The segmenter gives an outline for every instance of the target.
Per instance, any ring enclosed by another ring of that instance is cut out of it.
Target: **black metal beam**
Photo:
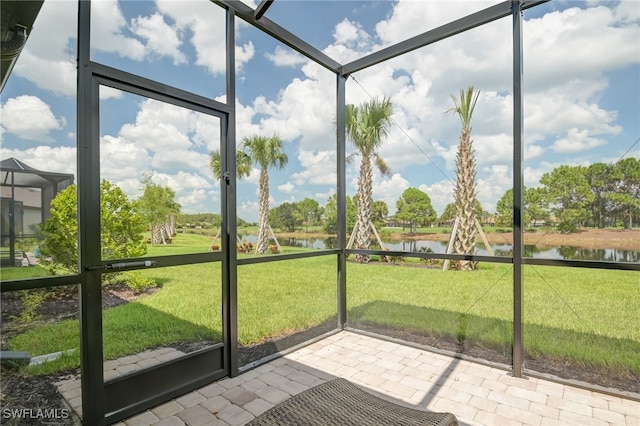
[[[94,76],[100,84],[106,86],[163,102],[168,103],[195,111],[215,116],[222,117],[234,109],[227,104],[152,80],[114,68],[99,63],[91,62],[90,65]]]
[[[306,252],[283,254],[268,256],[258,256],[242,258],[237,260],[237,265],[244,265],[264,263],[283,261],[290,260],[331,255],[340,253],[340,249],[329,249],[327,250],[318,250],[310,252]]]
[[[292,33],[286,30],[264,16],[259,21],[255,18],[253,9],[239,1],[227,0],[210,0],[214,3],[226,9],[228,9],[245,21],[284,44],[329,70],[339,74],[342,65],[328,56],[318,49],[311,45]]]
[[[640,271],[640,263],[634,263],[603,261],[574,260],[560,259],[535,258],[525,258],[521,261],[526,265],[548,266],[561,267],[586,268],[596,269],[611,270]],[[638,284],[640,288],[640,280]]]
[[[512,0],[507,0],[495,5],[446,24],[376,52],[347,64],[343,66],[341,71],[343,75],[348,75],[382,62],[463,32],[511,15],[512,6]],[[551,0],[536,0],[524,3],[523,9],[529,8]]]
[[[262,1],[255,10],[254,13],[254,18],[257,20],[261,19],[268,9],[272,4],[274,0],[262,0]]]
[[[76,285],[80,283],[80,275],[72,275],[41,277],[34,279],[26,279],[7,281],[0,281],[0,292],[4,293],[5,292],[33,289],[40,288],[47,288],[70,285]]]

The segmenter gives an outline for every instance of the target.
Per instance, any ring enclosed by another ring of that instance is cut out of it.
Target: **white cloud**
[[[603,71],[617,69],[632,63],[637,63],[640,50],[639,44],[628,41],[638,39],[638,11],[636,2],[621,1],[616,5],[612,3],[584,9],[576,7],[548,13],[539,18],[527,20],[524,27],[526,83],[529,90],[538,90],[556,86],[563,86],[568,82],[574,80],[590,80],[599,76]],[[630,3],[635,3],[635,16],[631,10]],[[634,15],[635,22],[627,18]]]
[[[210,116],[150,99],[146,99],[140,103],[140,108],[136,116],[135,123],[125,123],[120,130],[119,135],[129,143],[146,149],[151,157],[150,165],[157,168],[195,169],[208,174],[209,150],[219,146],[219,133],[207,133],[219,125],[218,119]]]
[[[303,79],[295,78],[287,87],[280,91],[276,100],[270,101],[262,96],[256,97],[250,109],[241,109],[237,117],[240,138],[256,133],[263,134],[278,134],[284,141],[291,141],[301,136],[300,146],[304,149],[335,149],[335,133],[332,125],[335,114],[335,88],[335,82],[329,83],[323,79]],[[254,114],[262,114],[259,124],[251,124]]]
[[[454,201],[454,194],[453,196],[454,187],[452,181],[446,180],[440,180],[430,185],[422,184],[418,186],[418,189],[428,194],[432,202],[432,205],[438,214],[438,216],[442,214],[446,205]]]
[[[317,199],[323,200],[327,200],[328,198],[336,193],[335,187],[331,187],[327,192],[318,192],[314,193],[314,197]]]
[[[566,136],[555,141],[551,148],[553,151],[561,153],[571,153],[582,152],[606,144],[606,140],[598,138],[593,138],[589,136],[589,130],[580,130],[573,128],[568,131]]]
[[[358,22],[350,21],[346,18],[335,26],[333,37],[336,43],[351,46],[356,46],[360,48],[368,47],[370,36],[362,27]]]
[[[22,95],[17,97],[8,99],[0,108],[0,114],[2,117],[2,129],[23,139],[49,143],[56,141],[50,135],[51,131],[63,129],[67,121],[62,117],[56,118],[49,105],[36,96]]]
[[[122,57],[138,61],[144,59],[146,53],[144,45],[138,40],[127,35],[126,21],[123,15],[117,0],[104,0],[91,3],[91,40],[92,48],[104,52],[115,53]]]
[[[15,73],[25,78],[43,89],[53,93],[71,97],[76,95],[76,51],[71,47],[76,44],[77,30],[77,2],[48,0],[42,7],[28,41],[15,66]],[[91,41],[92,57],[98,52],[116,54],[122,58],[138,61],[157,56],[170,56],[176,64],[185,62],[185,56],[178,51],[179,41],[176,31],[165,23],[161,16],[155,14],[148,17],[139,17],[131,21],[132,27],[128,27],[117,0],[92,1],[92,22]],[[114,93],[105,92],[103,99],[113,97]],[[146,45],[135,37],[137,36],[146,41]]]
[[[510,166],[502,165],[494,165],[485,168],[484,173],[487,178],[478,178],[476,188],[478,201],[480,202],[484,210],[491,212],[495,211],[496,203],[509,188],[512,188],[513,179]]]
[[[197,173],[191,172],[183,172],[181,171],[175,174],[161,173],[156,173],[154,176],[154,181],[161,185],[169,187],[177,192],[188,190],[208,189],[219,193],[218,184],[212,185],[213,178],[206,178]]]
[[[337,181],[335,152],[331,151],[324,151],[316,152],[301,150],[298,154],[298,160],[303,168],[303,171],[294,173],[291,177],[294,179],[297,185],[312,184],[320,184],[335,185]]]
[[[157,13],[147,17],[139,16],[131,21],[132,32],[146,40],[147,55],[169,56],[172,60],[174,65],[178,65],[187,63],[186,56],[180,50],[181,42],[180,37],[176,29],[167,24],[162,15]]]
[[[295,185],[290,182],[286,182],[285,184],[278,185],[277,188],[282,192],[289,194],[293,193],[294,189],[295,189]]]
[[[601,94],[607,86],[601,82],[592,81],[591,84],[580,84],[582,93],[578,97],[573,82],[568,83],[561,91],[552,91],[542,94],[533,94],[527,97],[527,102],[525,106],[527,113],[526,128],[534,133],[551,134],[560,134],[572,128],[580,128],[596,134],[617,134],[622,129],[617,125],[613,124],[617,117],[617,111],[607,111],[596,103],[587,101],[587,98],[594,98]]]
[[[531,160],[544,154],[545,150],[544,148],[538,145],[530,144],[529,145],[525,145],[525,150],[524,157],[525,161],[527,160]]]
[[[28,80],[41,88],[56,94],[67,96],[75,96],[76,90],[76,53],[70,47],[70,40],[76,37],[77,27],[77,2],[69,1],[58,1],[52,0],[43,4],[28,40],[15,65],[14,73]]]
[[[238,207],[238,216],[241,218],[250,222],[258,222],[258,201],[245,201],[240,203]]]
[[[396,43],[417,35],[421,32],[434,28],[487,7],[495,3],[484,1],[450,1],[449,4],[455,4],[455,7],[443,7],[444,3],[440,1],[428,1],[400,0],[395,6],[389,18],[376,24],[376,34],[384,45]]]
[[[184,32],[190,31],[191,36],[190,41],[196,52],[196,64],[204,67],[213,75],[223,74],[226,69],[225,13],[224,9],[209,2],[192,1],[156,0],[156,4],[160,12],[175,21],[177,28]],[[236,46],[236,66],[238,71],[255,55],[254,45],[250,42],[245,44]]]
[[[137,181],[139,186],[142,172],[148,170],[151,162],[152,156],[143,146],[131,142],[124,138],[106,135],[101,138],[100,150],[101,152],[101,178],[116,182],[128,179],[133,179]]]
[[[38,146],[24,150],[0,148],[0,157],[4,159],[14,157],[34,168],[43,171],[73,174],[77,181],[76,165],[77,165],[75,148],[63,146],[58,147],[42,146]]]
[[[302,55],[296,52],[282,47],[278,45],[275,49],[274,53],[266,53],[265,57],[271,61],[274,65],[282,67],[285,66],[294,67],[305,63],[309,60]]]
[[[384,179],[376,179],[374,176],[373,191],[373,196],[374,200],[380,200],[386,203],[390,212],[395,212],[395,208],[396,202],[402,192],[412,185],[398,173],[394,173],[391,177]]]
[[[182,206],[181,211],[185,213],[200,213],[205,212],[220,213],[220,210],[216,211],[211,206],[210,201],[215,201],[219,200],[218,195],[210,193],[203,189],[194,189],[188,193],[179,197],[176,201]]]
[[[123,92],[118,89],[102,85],[99,88],[99,96],[101,100],[112,99],[121,99],[123,95]]]
[[[250,183],[254,185],[258,185],[260,176],[260,169],[258,168],[252,168],[249,175],[241,180],[244,182]]]

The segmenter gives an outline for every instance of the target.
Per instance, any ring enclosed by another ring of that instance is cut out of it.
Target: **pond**
[[[560,246],[554,247],[546,246],[524,245],[524,256],[534,258],[604,261],[636,263],[640,262],[640,251],[615,249],[593,249],[570,246]],[[383,240],[386,249],[394,251],[405,251],[409,252],[430,251],[437,253],[445,253],[448,242],[443,241],[425,240]],[[330,249],[336,247],[336,237],[327,238],[278,238],[279,243],[283,246],[313,249]],[[495,256],[512,256],[512,244],[491,244]],[[241,237],[244,241],[256,243],[257,235],[245,235]],[[490,254],[481,243],[477,254],[482,255]],[[376,250],[379,246],[371,246]]]

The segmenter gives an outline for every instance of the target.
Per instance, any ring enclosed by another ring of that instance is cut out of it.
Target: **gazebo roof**
[[[72,183],[74,179],[74,174],[68,174],[42,171],[32,167],[13,157],[0,161],[0,185],[5,186],[28,187],[37,188],[45,188],[66,181]]]

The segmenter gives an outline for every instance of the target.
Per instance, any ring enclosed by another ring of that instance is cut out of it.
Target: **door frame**
[[[83,416],[83,424],[110,424],[226,376],[238,374],[232,366],[232,351],[238,343],[232,341],[234,322],[230,317],[231,302],[232,250],[184,255],[163,256],[155,259],[163,267],[221,261],[222,325],[222,342],[154,367],[105,381],[103,372],[102,277],[112,262],[128,264],[123,270],[134,270],[150,258],[102,260],[100,246],[100,107],[99,90],[101,85],[220,118],[220,150],[223,170],[234,169],[235,164],[229,164],[229,159],[235,160],[235,141],[230,138],[229,126],[233,111],[229,105],[167,85],[87,60],[85,68],[79,66],[78,87],[78,201],[79,236],[80,312],[80,344]],[[229,198],[234,196],[235,179],[221,179],[221,210],[224,247],[229,247],[229,221],[236,222],[228,213],[235,214],[235,210],[229,208]]]

